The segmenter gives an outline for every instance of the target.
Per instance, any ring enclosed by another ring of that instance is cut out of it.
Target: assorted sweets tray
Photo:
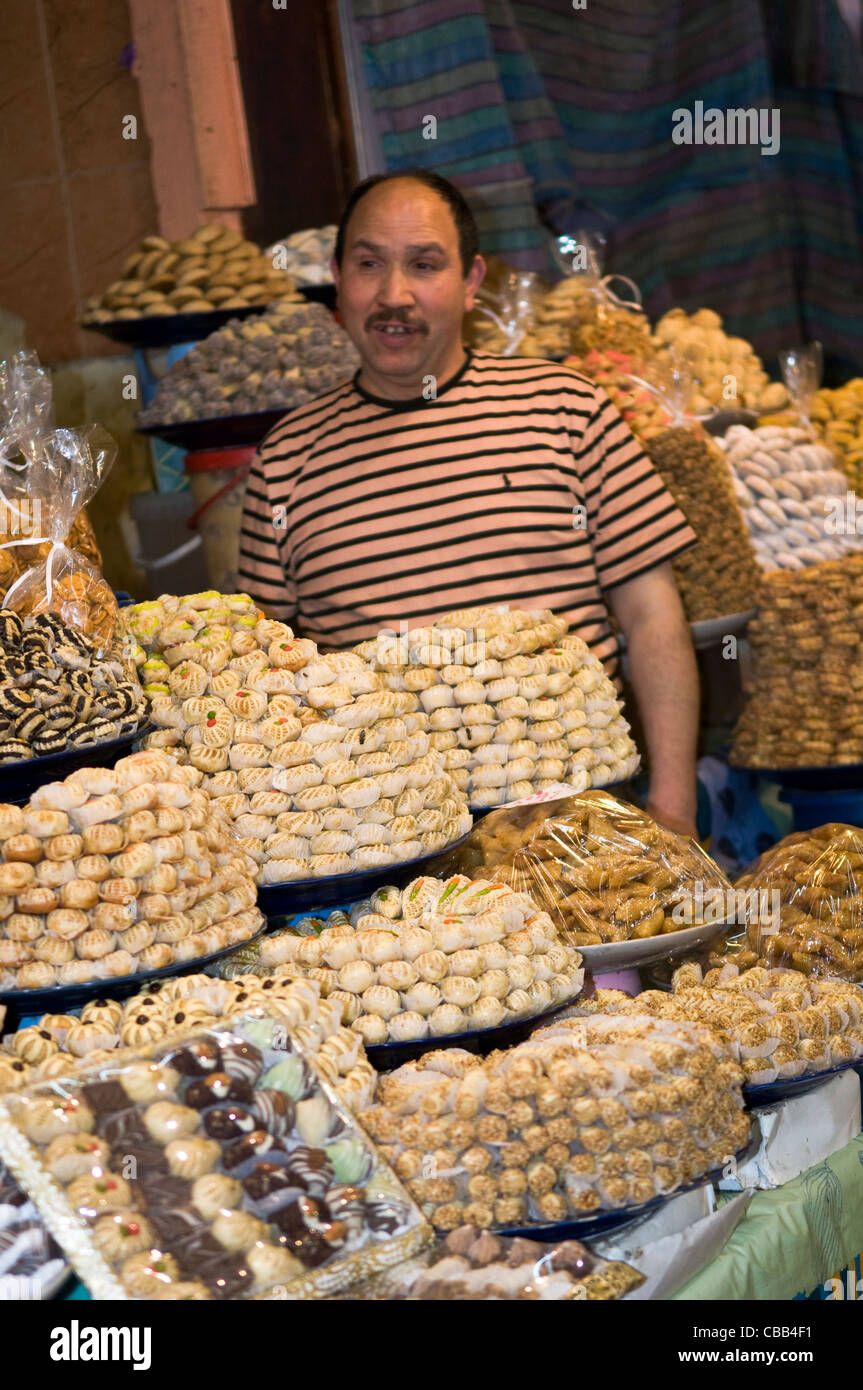
[[[202,1300],[254,1297],[300,1299],[334,1292],[416,1252],[430,1239],[430,1228],[372,1145],[315,1070],[314,1056],[299,1049],[284,1024],[258,1018],[236,1018],[229,1031],[205,1030],[174,1046],[149,1049],[138,1060],[7,1094],[0,1105],[0,1156],[38,1205],[48,1226],[94,1299]]]

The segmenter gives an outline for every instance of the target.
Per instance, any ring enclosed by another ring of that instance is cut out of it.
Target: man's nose
[[[413,296],[408,279],[401,267],[391,266],[380,281],[378,292],[378,298],[380,302],[390,308],[397,307],[410,307],[413,303]]]

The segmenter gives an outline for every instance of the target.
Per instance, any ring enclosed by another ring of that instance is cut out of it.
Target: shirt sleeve
[[[274,619],[289,622],[295,618],[297,611],[297,590],[291,574],[287,537],[286,504],[273,504],[268,484],[265,454],[262,449],[256,456],[248,477],[241,522],[238,577],[244,589]]]
[[[605,393],[595,387],[596,406],[578,443],[574,442],[577,468],[583,483],[587,530],[592,545],[598,578],[602,589],[606,591],[672,559],[698,542],[695,534],[655,468]]]

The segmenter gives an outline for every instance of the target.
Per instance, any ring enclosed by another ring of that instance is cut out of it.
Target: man
[[[289,414],[265,439],[249,477],[241,537],[240,579],[270,613],[293,623],[323,646],[350,646],[386,628],[421,625],[453,609],[489,604],[549,608],[564,615],[612,670],[619,650],[609,623],[609,606],[627,641],[630,676],[642,719],[650,767],[650,809],[674,828],[694,830],[698,685],[694,651],[669,561],[695,539],[654,469],[604,393],[585,379],[551,362],[470,353],[462,345],[461,328],[485,273],[472,216],[458,189],[436,175],[421,172],[373,177],[354,190],[339,227],[333,266],[342,321],[362,360],[355,378]]]

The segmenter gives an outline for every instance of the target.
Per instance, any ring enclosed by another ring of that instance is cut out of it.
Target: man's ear
[[[465,312],[469,312],[473,309],[476,295],[485,277],[487,269],[483,256],[477,255],[466,279],[465,290]]]
[[[332,257],[330,263],[330,269],[337,292],[340,284],[340,269],[335,257]]]

